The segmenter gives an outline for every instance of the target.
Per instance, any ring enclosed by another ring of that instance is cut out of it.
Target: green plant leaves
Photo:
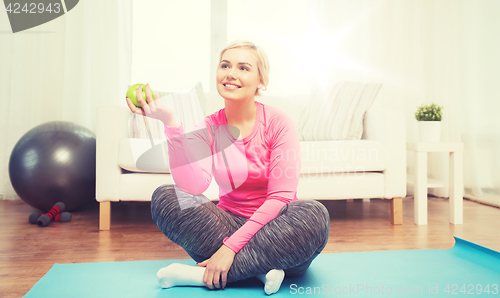
[[[430,104],[432,105],[421,105],[417,110],[415,114],[415,117],[417,121],[441,121],[442,119],[442,111],[443,107],[439,106],[434,103]]]

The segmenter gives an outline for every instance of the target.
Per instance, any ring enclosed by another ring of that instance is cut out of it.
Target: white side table
[[[415,155],[415,176],[408,175],[407,184],[414,186],[414,222],[418,225],[427,225],[427,188],[433,188],[449,186],[449,221],[453,224],[463,224],[463,143],[439,142],[434,143],[408,142],[406,146],[406,151],[413,151]],[[437,180],[427,178],[427,152],[449,152],[449,185]]]

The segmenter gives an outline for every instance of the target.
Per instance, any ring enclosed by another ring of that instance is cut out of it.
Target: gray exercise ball
[[[13,149],[9,162],[9,173],[12,186],[21,199],[31,206],[46,212],[50,210],[57,202],[63,202],[66,206],[65,211],[71,211],[95,201],[96,140],[94,135],[88,128],[69,122],[55,121],[42,124],[35,127],[22,136]]]

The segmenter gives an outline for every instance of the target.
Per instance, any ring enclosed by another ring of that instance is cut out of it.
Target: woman
[[[158,119],[165,124],[171,173],[177,185],[163,185],[154,192],[151,205],[153,220],[168,238],[182,247],[199,265],[191,266],[183,264],[173,264],[160,270],[157,275],[161,286],[165,288],[176,286],[205,286],[211,289],[223,289],[228,283],[256,276],[265,283],[265,294],[272,294],[278,291],[284,277],[302,275],[327,243],[329,232],[329,215],[325,207],[316,201],[298,201],[296,194],[300,169],[300,149],[297,130],[291,118],[275,108],[255,101],[255,96],[268,85],[269,64],[264,51],[249,42],[240,41],[230,44],[221,51],[216,80],[218,93],[224,98],[225,108],[207,117],[188,134],[184,134],[183,126],[173,109],[152,100],[150,86],[146,86],[146,100],[142,96],[142,90],[137,90],[137,98],[142,108],[136,108],[127,97],[127,102],[132,112]],[[210,184],[213,175],[220,188],[220,199],[217,206],[201,194]]]

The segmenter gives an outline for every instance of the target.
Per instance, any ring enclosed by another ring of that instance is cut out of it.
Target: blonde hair
[[[269,82],[269,68],[270,70],[268,58],[264,51],[253,43],[248,41],[236,40],[227,45],[221,52],[219,58],[219,62],[221,61],[224,53],[228,50],[238,48],[247,48],[253,51],[257,58],[257,67],[259,72],[259,76],[261,81],[265,89]],[[257,89],[255,95],[261,95],[259,89]]]

